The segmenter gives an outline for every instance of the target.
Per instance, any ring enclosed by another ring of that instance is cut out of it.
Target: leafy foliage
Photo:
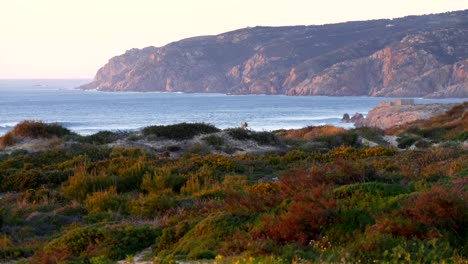
[[[181,140],[186,139],[190,139],[197,135],[204,134],[219,132],[220,130],[214,126],[209,124],[201,123],[181,123],[179,124],[163,126],[151,126],[143,128],[142,132],[145,136],[149,136],[164,137],[162,138]]]
[[[101,131],[94,134],[86,136],[80,137],[78,139],[79,142],[93,144],[99,144],[97,145],[111,143],[124,136],[126,136],[124,132]]]
[[[280,144],[279,140],[272,132],[262,131],[261,132],[253,131],[241,128],[230,128],[232,129],[227,129],[228,134],[233,138],[237,140],[252,140],[262,145],[265,145]]]
[[[386,146],[369,147],[360,145],[356,137],[381,137],[381,131],[349,130],[332,135],[319,133],[308,139],[283,138],[290,147],[282,152],[257,154],[223,155],[179,149],[174,157],[162,158],[152,149],[107,147],[76,143],[69,148],[31,153],[18,151],[0,156],[0,263],[27,257],[33,263],[112,263],[149,247],[156,262],[213,259],[218,263],[229,263],[233,261],[285,263],[298,262],[365,262],[374,261],[394,263],[462,262],[467,260],[466,240],[468,152],[461,148],[435,147],[414,151],[394,149]],[[263,144],[277,144],[271,133],[236,129],[201,137],[203,141],[212,146],[224,144],[217,136],[224,133]],[[114,135],[103,133],[104,140],[89,141],[99,145]]]

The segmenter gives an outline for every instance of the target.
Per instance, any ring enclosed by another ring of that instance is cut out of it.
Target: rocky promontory
[[[468,19],[468,10],[455,12],[399,18],[352,22],[314,26],[265,27],[246,28],[213,36],[202,36],[181,40],[164,46],[129,50],[124,54],[113,58],[98,71],[93,82],[80,88],[85,89],[96,89],[104,91],[154,91],[177,92],[213,92],[231,94],[268,94],[340,96],[351,95],[398,97],[468,97]]]
[[[409,123],[417,120],[428,119],[432,117],[444,113],[452,108],[457,104],[415,104],[410,101],[400,100],[395,100],[392,102],[387,102],[379,104],[378,106],[369,111],[366,117],[355,122],[355,127],[376,127],[384,129]]]

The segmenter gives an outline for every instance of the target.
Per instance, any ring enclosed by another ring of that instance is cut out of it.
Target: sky
[[[143,48],[147,46],[160,46],[185,38],[202,35],[213,35],[241,28],[260,26],[314,25],[359,20],[402,17],[408,15],[418,15],[468,9],[468,1],[463,0],[302,0],[71,0],[0,0],[0,79],[41,78],[93,78],[97,70],[105,64],[111,57],[119,55],[132,48]]]

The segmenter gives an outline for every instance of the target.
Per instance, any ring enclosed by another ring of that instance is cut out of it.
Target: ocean
[[[220,128],[238,127],[243,122],[248,122],[249,128],[257,131],[296,128],[329,124],[344,127],[352,127],[352,124],[341,123],[340,120],[345,112],[351,115],[357,112],[365,114],[380,102],[392,100],[391,98],[385,98],[358,96],[330,97],[324,96],[296,96],[270,95],[243,95],[166,93],[156,92],[143,93],[135,92],[121,92],[117,93],[79,90],[75,88],[92,80],[0,80],[0,135],[4,134],[23,120],[37,120],[50,123],[57,122],[77,133],[85,135],[104,130],[116,131],[121,130],[136,130],[149,125],[164,125],[185,122],[203,122],[212,124]],[[467,99],[427,99],[415,98],[416,103],[439,103],[462,102]]]

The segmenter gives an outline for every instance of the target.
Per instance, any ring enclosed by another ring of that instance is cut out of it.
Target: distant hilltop
[[[265,27],[246,28],[213,36],[204,36],[186,39],[163,46],[129,50],[124,54],[113,58],[97,72],[94,81],[79,88],[107,91],[156,91],[179,92],[211,92],[233,94],[325,95],[330,96],[360,95],[392,97],[468,97],[468,10],[420,16],[410,16],[402,18],[352,22],[314,26]]]

